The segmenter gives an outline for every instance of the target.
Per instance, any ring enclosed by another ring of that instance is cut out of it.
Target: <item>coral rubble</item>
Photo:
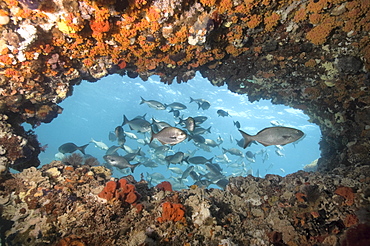
[[[84,165],[77,167],[65,166],[62,162],[56,161],[37,169],[33,167],[3,179],[1,185],[0,193],[2,245],[200,245],[356,245],[355,242],[368,244],[369,214],[369,191],[370,179],[366,175],[370,170],[370,166],[348,167],[339,167],[326,174],[300,171],[285,177],[274,175],[267,175],[265,179],[251,176],[231,178],[230,182],[225,191],[214,189],[207,190],[194,186],[187,190],[172,191],[154,187],[149,189],[146,181],[142,180],[137,183],[130,175],[115,181],[110,176],[110,171],[104,167]]]

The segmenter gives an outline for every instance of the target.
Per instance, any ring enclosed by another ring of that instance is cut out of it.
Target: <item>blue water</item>
[[[67,142],[72,142],[79,146],[89,143],[91,138],[103,142],[109,146],[118,144],[108,140],[109,131],[114,131],[115,127],[122,124],[124,113],[129,120],[146,112],[146,119],[151,122],[151,117],[174,125],[178,121],[169,110],[156,110],[140,103],[140,96],[147,100],[155,100],[165,103],[180,102],[186,105],[187,109],[180,111],[184,118],[191,116],[207,116],[208,120],[203,123],[202,127],[207,128],[212,125],[211,133],[206,133],[203,137],[215,140],[220,136],[224,141],[220,147],[227,148],[238,148],[245,153],[248,149],[254,153],[265,151],[263,155],[256,155],[254,164],[246,159],[226,154],[231,161],[227,164],[220,164],[226,176],[246,175],[250,173],[263,177],[267,173],[284,176],[299,170],[320,156],[319,145],[321,134],[318,126],[308,122],[309,117],[299,110],[280,105],[273,105],[270,101],[262,100],[250,104],[246,95],[239,95],[228,91],[226,86],[220,87],[214,87],[205,79],[198,74],[194,79],[186,83],[167,85],[159,82],[159,77],[153,76],[145,82],[138,78],[134,79],[113,75],[106,77],[95,83],[83,82],[79,85],[74,87],[73,96],[64,100],[60,105],[65,111],[49,124],[43,124],[35,129],[36,133],[41,144],[47,144],[48,148],[39,157],[42,164],[47,164],[54,160],[59,146]],[[270,121],[277,121],[285,126],[292,127],[302,130],[307,136],[296,144],[286,144],[281,151],[285,156],[279,156],[275,153],[276,147],[272,146],[252,145],[245,150],[237,146],[235,140],[241,139],[241,135],[232,122],[238,120],[241,124],[241,130],[253,135],[264,128],[272,126]],[[180,176],[168,170],[166,165],[161,164],[154,169],[143,166],[137,167],[133,175],[139,181],[142,173],[147,178],[147,173],[160,173],[177,187],[171,176]],[[141,147],[148,158],[154,157],[148,146],[141,145],[135,140],[127,138],[126,145],[134,149]],[[180,151],[185,152],[197,149],[193,142],[185,141],[173,146],[173,151]],[[86,153],[95,157],[102,163],[105,152],[91,144],[86,149]],[[201,98],[208,100],[212,106],[207,110],[198,109],[197,103],[189,103],[191,97],[196,99]],[[195,154],[210,158],[222,154],[222,148],[211,148],[212,152],[206,152],[200,149]],[[219,117],[216,112],[219,108],[228,112],[232,117]],[[144,134],[131,131],[126,124],[123,130],[134,132],[139,138],[145,138]],[[125,174],[115,168],[113,176],[121,178]],[[186,170],[187,165],[170,165]],[[190,185],[194,183],[189,176],[185,185]],[[126,151],[118,150],[119,155],[125,155]],[[200,165],[197,171],[201,172],[204,166]],[[262,158],[268,154],[268,159],[263,162]]]

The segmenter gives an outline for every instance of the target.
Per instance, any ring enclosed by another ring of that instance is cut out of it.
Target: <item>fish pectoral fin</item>
[[[265,147],[270,146],[272,144],[268,144],[259,142],[260,143]]]
[[[161,140],[157,139],[161,144],[162,142],[162,145],[165,145],[167,143]]]
[[[289,135],[283,135],[282,137],[285,139],[290,139],[292,137]]]

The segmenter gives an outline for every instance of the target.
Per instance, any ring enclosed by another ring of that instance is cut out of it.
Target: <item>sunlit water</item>
[[[283,176],[301,169],[319,157],[320,153],[318,144],[321,134],[318,126],[308,122],[309,117],[299,110],[280,105],[272,105],[270,101],[262,100],[250,104],[246,95],[239,95],[228,91],[226,86],[220,87],[215,87],[199,75],[187,83],[167,85],[160,82],[158,77],[153,76],[147,82],[117,75],[111,75],[95,83],[83,82],[78,86],[74,87],[73,96],[66,99],[59,105],[64,108],[64,112],[48,124],[43,124],[35,129],[38,139],[42,145],[47,144],[48,148],[39,157],[42,164],[47,164],[54,160],[59,146],[64,143],[72,142],[79,146],[89,143],[91,138],[103,142],[109,146],[118,144],[108,140],[109,131],[114,131],[115,127],[122,124],[124,113],[128,119],[146,114],[146,119],[151,122],[151,118],[166,122],[174,126],[178,119],[166,110],[156,110],[140,103],[142,97],[147,100],[156,100],[167,104],[178,102],[185,104],[188,108],[181,111],[179,116],[207,116],[208,120],[203,123],[202,127],[207,128],[211,126],[211,133],[205,133],[203,137],[215,140],[221,136],[223,142],[219,147],[211,148],[211,152],[207,152],[195,146],[193,141],[185,141],[174,146],[168,154],[180,151],[187,153],[197,149],[195,155],[203,156],[208,159],[223,154],[222,148],[239,148],[244,153],[248,150],[256,154],[254,163],[240,157],[226,154],[230,160],[229,164],[219,163],[226,177],[251,174],[263,177],[266,174],[277,174]],[[260,144],[253,144],[245,150],[237,146],[236,141],[242,138],[233,121],[240,121],[241,129],[249,134],[254,134],[266,127],[271,127],[270,121],[277,121],[285,126],[292,127],[302,130],[305,134],[304,139],[294,144],[286,144],[280,151],[284,156],[279,156],[276,152],[277,148],[273,146],[265,147]],[[146,179],[147,174],[160,173],[177,187],[181,187],[171,178],[180,176],[168,170],[166,165],[158,162],[159,166],[155,168],[150,168],[143,166],[138,166],[133,174],[136,180],[140,180],[142,173]],[[127,137],[126,145],[134,149],[141,147],[147,158],[154,159],[155,155],[149,148]],[[103,164],[105,152],[91,144],[86,149],[86,153],[95,157]],[[197,99],[202,98],[208,100],[212,106],[207,110],[198,109],[196,102],[190,103],[190,97]],[[228,112],[231,117],[219,117],[216,111],[222,109]],[[126,173],[114,168],[113,176],[121,178]],[[127,124],[123,130],[133,132],[142,140],[146,135],[130,130]],[[189,176],[182,186],[194,184],[193,180]],[[188,167],[186,163],[182,165],[171,165],[171,167],[179,167],[184,170]],[[204,172],[204,165],[199,165],[195,170],[199,172]],[[118,154],[125,155],[126,151],[119,149]],[[163,180],[152,181],[153,185]]]

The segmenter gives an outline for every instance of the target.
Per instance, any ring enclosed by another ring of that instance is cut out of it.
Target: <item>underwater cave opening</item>
[[[182,164],[170,164],[168,169],[165,157],[179,151],[196,156],[202,156],[220,165],[224,177],[253,175],[263,177],[267,174],[276,174],[283,176],[303,169],[308,164],[314,164],[320,156],[319,144],[321,133],[318,126],[308,121],[309,117],[300,110],[281,105],[275,105],[266,99],[251,103],[246,95],[239,95],[228,90],[226,85],[221,87],[214,86],[197,72],[196,77],[186,83],[166,85],[156,76],[152,76],[147,81],[143,81],[139,78],[131,79],[126,76],[112,75],[105,77],[94,83],[84,81],[79,85],[73,87],[73,96],[67,98],[59,104],[64,109],[62,113],[50,123],[41,125],[34,130],[38,137],[39,142],[47,147],[39,156],[42,165],[47,164],[55,160],[60,160],[71,155],[58,153],[58,149],[62,144],[72,142],[78,146],[82,146],[89,143],[85,150],[85,158],[94,157],[103,165],[106,150],[96,147],[92,140],[104,143],[108,147],[119,144],[115,141],[110,141],[109,137],[114,133],[116,127],[122,124],[124,114],[130,121],[136,117],[145,115],[147,121],[152,122],[152,118],[183,129],[178,123],[180,118],[185,119],[189,117],[204,116],[208,119],[199,126],[210,130],[200,134],[203,138],[215,141],[218,146],[211,146],[186,140],[173,146],[167,151],[155,150],[142,142],[150,140],[150,131],[144,134],[130,129],[128,125],[122,126],[125,132],[135,133],[137,139],[126,136],[125,146],[134,150],[141,148],[142,156],[137,156],[131,163],[143,163],[135,169],[133,176],[139,181],[143,175],[145,179],[151,181],[150,185],[155,185],[165,180],[171,182],[174,189],[186,188],[194,183],[193,179],[189,176],[182,183],[177,182],[189,165],[193,165],[196,173],[204,175],[204,179],[210,179],[206,175],[208,171],[205,165],[182,162]],[[302,130],[306,135],[299,141],[282,146],[271,146],[265,147],[260,144],[253,144],[245,149],[241,148],[236,142],[242,138],[235,123],[240,122],[240,129],[249,134],[253,135],[263,129],[277,124]],[[140,104],[142,98],[146,100],[155,100],[164,104],[179,102],[187,107],[174,112],[169,112],[171,108],[160,110],[149,107],[148,103]],[[117,178],[131,174],[130,168],[121,169],[109,167],[113,169],[113,176]],[[243,156],[223,151],[235,148],[242,152]],[[209,102],[210,106],[199,101],[193,101],[189,98],[198,99],[203,99]],[[216,112],[221,109],[230,115],[223,117]],[[128,154],[124,149],[118,149],[117,153],[122,156]],[[25,130],[30,129],[29,124],[24,124]],[[209,187],[219,188],[212,183]],[[82,154],[78,150],[73,153]],[[158,141],[157,145],[162,146]]]

